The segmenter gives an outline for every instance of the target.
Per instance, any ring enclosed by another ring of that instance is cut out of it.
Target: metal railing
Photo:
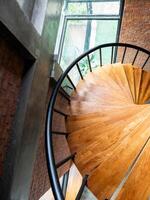
[[[83,58],[87,58],[88,63],[89,67],[89,71],[92,72],[92,66],[90,58],[90,54],[96,51],[100,52],[99,53],[99,65],[102,66],[103,64],[103,59],[102,50],[105,48],[111,48],[110,62],[111,64],[115,62],[116,62],[117,57],[119,52],[121,63],[124,63],[125,58],[127,54],[128,49],[133,49],[135,53],[134,53],[132,61],[130,62],[133,66],[136,61],[141,51],[142,53],[142,58],[146,56],[145,60],[141,66],[142,70],[145,67],[148,62],[150,58],[150,51],[149,51],[145,49],[131,44],[121,43],[110,43],[106,44],[100,45],[84,53],[80,56],[73,62],[69,66],[59,79],[52,93],[49,103],[47,111],[46,121],[45,138],[46,153],[47,163],[48,172],[54,197],[57,200],[64,200],[65,198],[63,190],[60,185],[59,180],[59,178],[57,172],[57,168],[64,164],[65,163],[69,160],[73,160],[75,158],[76,154],[72,154],[63,160],[58,163],[55,162],[53,144],[53,139],[52,141],[53,134],[57,134],[61,135],[65,135],[68,133],[62,132],[53,131],[52,127],[53,117],[53,113],[56,112],[66,118],[67,114],[55,108],[55,102],[58,94],[61,93],[69,102],[70,100],[69,95],[65,93],[64,89],[62,88],[62,84],[65,78],[67,78],[71,85],[74,90],[76,90],[76,87],[71,78],[68,74],[72,68],[76,67],[82,80],[84,79],[80,66],[80,62]],[[81,197],[88,178],[88,174],[83,177],[83,181],[80,189],[77,195],[76,200],[79,200]],[[119,50],[119,48],[123,48],[123,51],[122,56]],[[130,55],[130,59],[131,57],[133,55]]]

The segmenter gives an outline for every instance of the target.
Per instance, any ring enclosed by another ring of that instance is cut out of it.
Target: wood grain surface
[[[130,64],[122,64],[118,63],[99,67],[92,72],[89,72],[84,78],[84,80],[80,80],[77,86],[77,90],[72,94],[70,106],[71,114],[66,120],[67,130],[69,134],[67,139],[72,153],[76,152],[75,163],[77,167],[82,175],[89,174],[88,187],[98,199],[102,200],[106,199],[110,199],[120,184],[125,178],[130,169],[131,172],[124,184],[118,193],[115,199],[122,200],[147,200],[150,196],[150,142],[148,142],[150,135],[150,105],[144,103],[150,100],[150,73]],[[139,158],[136,162],[137,155]],[[136,161],[135,165],[132,164]]]

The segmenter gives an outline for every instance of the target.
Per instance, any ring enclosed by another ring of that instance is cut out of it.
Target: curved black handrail
[[[52,124],[54,107],[57,95],[60,89],[61,85],[63,81],[67,76],[71,69],[75,66],[79,68],[78,64],[80,60],[85,57],[97,50],[99,49],[101,53],[101,49],[108,47],[112,47],[112,52],[114,51],[113,47],[124,47],[124,51],[122,59],[122,63],[123,63],[127,48],[131,48],[137,50],[136,54],[134,57],[132,64],[134,64],[135,61],[140,51],[148,55],[148,56],[143,65],[142,68],[144,68],[150,57],[150,51],[135,45],[124,43],[109,43],[107,44],[103,44],[89,50],[81,55],[76,59],[74,60],[60,77],[53,91],[49,102],[46,119],[45,139],[46,149],[46,155],[48,172],[54,197],[57,200],[64,200],[64,198],[62,190],[60,185],[59,180],[57,173],[57,167],[55,161],[53,148],[52,135],[53,134],[52,129]],[[81,70],[80,73],[81,78],[83,78],[82,74],[81,76]],[[100,62],[102,65],[102,60],[100,60]],[[102,55],[100,54],[100,59]],[[111,59],[111,64],[112,62],[112,57]],[[92,70],[90,67],[90,71]]]

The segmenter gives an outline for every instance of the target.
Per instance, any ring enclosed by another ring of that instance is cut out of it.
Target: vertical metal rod
[[[150,57],[150,55],[149,55],[146,60],[142,67],[142,70],[144,68]]]
[[[111,55],[111,65],[113,62],[114,50],[114,46],[112,46]]]
[[[80,200],[83,193],[85,187],[87,183],[88,175],[85,175],[83,178],[81,186],[75,200]]]
[[[56,112],[66,117],[68,114],[65,113],[55,108],[54,107],[54,112]]]
[[[90,61],[89,54],[87,55],[89,66],[90,72],[92,72],[91,62]]]
[[[61,87],[59,91],[60,94],[66,99],[70,102],[70,97],[62,87]]]
[[[80,69],[78,62],[76,65],[80,75],[80,76],[83,81],[83,76]]]
[[[74,154],[72,154],[59,162],[56,164],[56,168],[58,168],[62,165],[66,163],[68,161],[74,159],[74,158],[76,154],[75,152]]]
[[[68,88],[72,90],[74,89],[70,86],[68,85],[64,85],[66,86],[63,86],[64,91],[66,87],[67,90]]]
[[[76,89],[76,88],[69,76],[67,74],[67,77],[69,81],[74,89],[75,91]]]
[[[69,170],[64,174],[62,184],[62,191],[65,199],[66,196],[67,188],[69,176]]]
[[[65,132],[56,131],[52,131],[53,134],[59,135],[68,136],[66,135],[70,133]]]
[[[99,51],[100,59],[100,66],[102,66],[102,51],[100,47]]]
[[[114,63],[118,62],[117,61],[118,50],[118,46],[116,46],[114,52]]]
[[[122,59],[121,63],[125,62],[124,61],[125,56],[127,48],[128,47],[125,47]]]
[[[132,65],[134,65],[136,59],[139,52],[139,51],[138,49],[133,60]]]

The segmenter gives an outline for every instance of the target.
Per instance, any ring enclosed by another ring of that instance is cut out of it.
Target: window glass
[[[65,35],[63,48],[61,58],[61,63],[60,63],[62,68],[65,69],[68,64],[81,54],[84,51],[85,39],[86,34],[87,20],[69,20],[67,24],[66,32]]]
[[[82,53],[87,50],[98,45],[111,42],[115,42],[116,41],[116,37],[118,22],[117,20],[68,20],[66,31],[65,35],[63,48],[61,58],[61,63],[60,63],[63,69],[67,69],[65,68],[76,58]],[[105,51],[105,56],[104,61],[107,62],[107,58],[110,57],[110,51],[109,49],[106,53]],[[92,60],[96,59],[98,57],[96,56],[92,56]]]
[[[66,0],[62,14],[63,22],[61,27],[63,31],[59,38],[61,39],[57,43],[57,47],[55,52],[58,52],[58,61],[63,70],[64,70],[80,55],[90,49],[96,46],[107,43],[118,42],[118,38],[120,20],[121,0],[92,0]],[[89,57],[91,62],[92,68],[94,68],[100,65],[100,55],[99,50],[95,52],[90,54]],[[106,48],[102,50],[102,64],[110,63],[112,48]],[[81,70],[83,75],[87,73],[89,69],[87,57],[86,59],[81,60],[80,65]],[[76,81],[79,77],[78,76],[75,78],[74,71],[71,76],[75,79],[74,83],[76,83]],[[114,47],[114,61],[115,59],[115,53],[116,49]]]
[[[68,3],[68,6],[66,8],[66,14],[73,15],[87,15],[91,14],[96,15],[119,15],[120,3],[121,2],[118,1],[114,2],[89,2],[79,3],[81,2],[75,3]]]
[[[87,8],[86,3],[69,3],[66,10],[66,14],[68,14],[72,15],[73,13],[73,15],[78,14],[84,15],[87,14]]]

